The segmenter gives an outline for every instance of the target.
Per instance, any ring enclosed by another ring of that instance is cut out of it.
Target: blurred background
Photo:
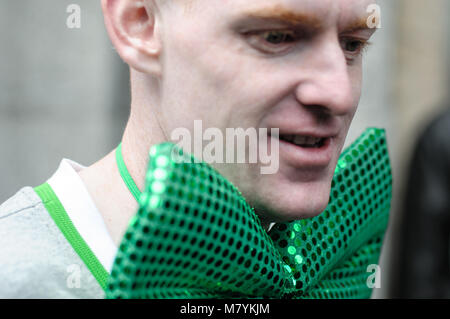
[[[99,0],[20,0],[16,1],[0,0],[0,153],[0,203],[13,195],[23,186],[36,186],[47,180],[55,171],[62,158],[69,158],[87,166],[98,160],[118,145],[126,123],[130,99],[128,68],[116,54],[105,31]],[[408,262],[405,250],[404,229],[408,226],[409,212],[405,207],[406,191],[416,142],[429,123],[449,106],[448,97],[450,49],[448,16],[450,12],[450,0],[378,0],[382,10],[381,28],[372,40],[373,44],[366,55],[364,69],[364,87],[360,106],[348,136],[347,144],[354,140],[368,125],[386,128],[394,178],[394,188],[390,223],[381,258],[381,288],[374,290],[373,298],[406,297],[409,290],[407,272]],[[70,29],[66,26],[67,8],[72,3],[81,6],[81,28]],[[442,238],[443,251],[440,280],[449,280],[450,235]],[[428,266],[427,259],[436,257],[424,254],[419,257]]]

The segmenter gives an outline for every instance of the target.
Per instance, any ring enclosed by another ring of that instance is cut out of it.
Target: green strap
[[[33,189],[41,199],[45,207],[56,224],[62,233],[96,279],[102,288],[105,289],[107,280],[109,275],[108,273],[78,232],[74,226],[63,206],[48,183],[43,184]]]
[[[124,161],[122,151],[122,147],[121,143],[120,143],[116,150],[116,160],[119,171],[122,178],[127,187],[136,200],[137,201],[139,201],[139,198],[141,194],[141,192],[134,181],[129,172]]]

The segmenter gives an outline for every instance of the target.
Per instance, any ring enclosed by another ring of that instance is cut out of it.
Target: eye
[[[295,33],[291,31],[292,32],[280,31],[267,31],[262,34],[262,36],[265,40],[267,42],[273,44],[278,44],[288,42],[294,42],[295,40]]]
[[[361,41],[353,40],[355,41],[350,41],[345,43],[345,50],[349,52],[359,52],[364,45],[365,44]]]
[[[249,43],[255,48],[265,53],[274,54],[284,53],[291,48],[298,41],[300,36],[295,31],[285,30],[271,30],[269,31],[264,31],[252,32],[245,34],[248,38]]]
[[[369,42],[364,40],[358,39],[357,39],[346,38],[341,40],[341,45],[347,57],[351,60],[356,58],[362,55],[363,51],[371,44]]]

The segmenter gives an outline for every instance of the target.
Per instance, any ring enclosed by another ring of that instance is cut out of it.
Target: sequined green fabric
[[[324,212],[317,217],[275,225],[268,234],[261,226],[259,219],[237,189],[214,169],[205,163],[194,163],[193,158],[184,154],[172,144],[167,143],[158,145],[151,150],[145,190],[139,199],[140,208],[128,227],[118,251],[106,289],[106,298],[368,298],[372,294],[367,281],[371,273],[366,271],[369,265],[378,263],[383,238],[389,215],[392,183],[390,165],[384,130],[372,128],[368,130],[343,152],[337,165],[332,185],[329,204]],[[185,158],[184,164],[173,160],[174,149]]]

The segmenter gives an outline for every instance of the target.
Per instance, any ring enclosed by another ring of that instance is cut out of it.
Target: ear
[[[160,59],[161,49],[162,48],[159,31],[159,23],[155,16],[156,8],[153,0],[102,0],[102,7],[107,31],[113,44],[121,58],[131,67],[140,72],[159,76],[161,71]]]

